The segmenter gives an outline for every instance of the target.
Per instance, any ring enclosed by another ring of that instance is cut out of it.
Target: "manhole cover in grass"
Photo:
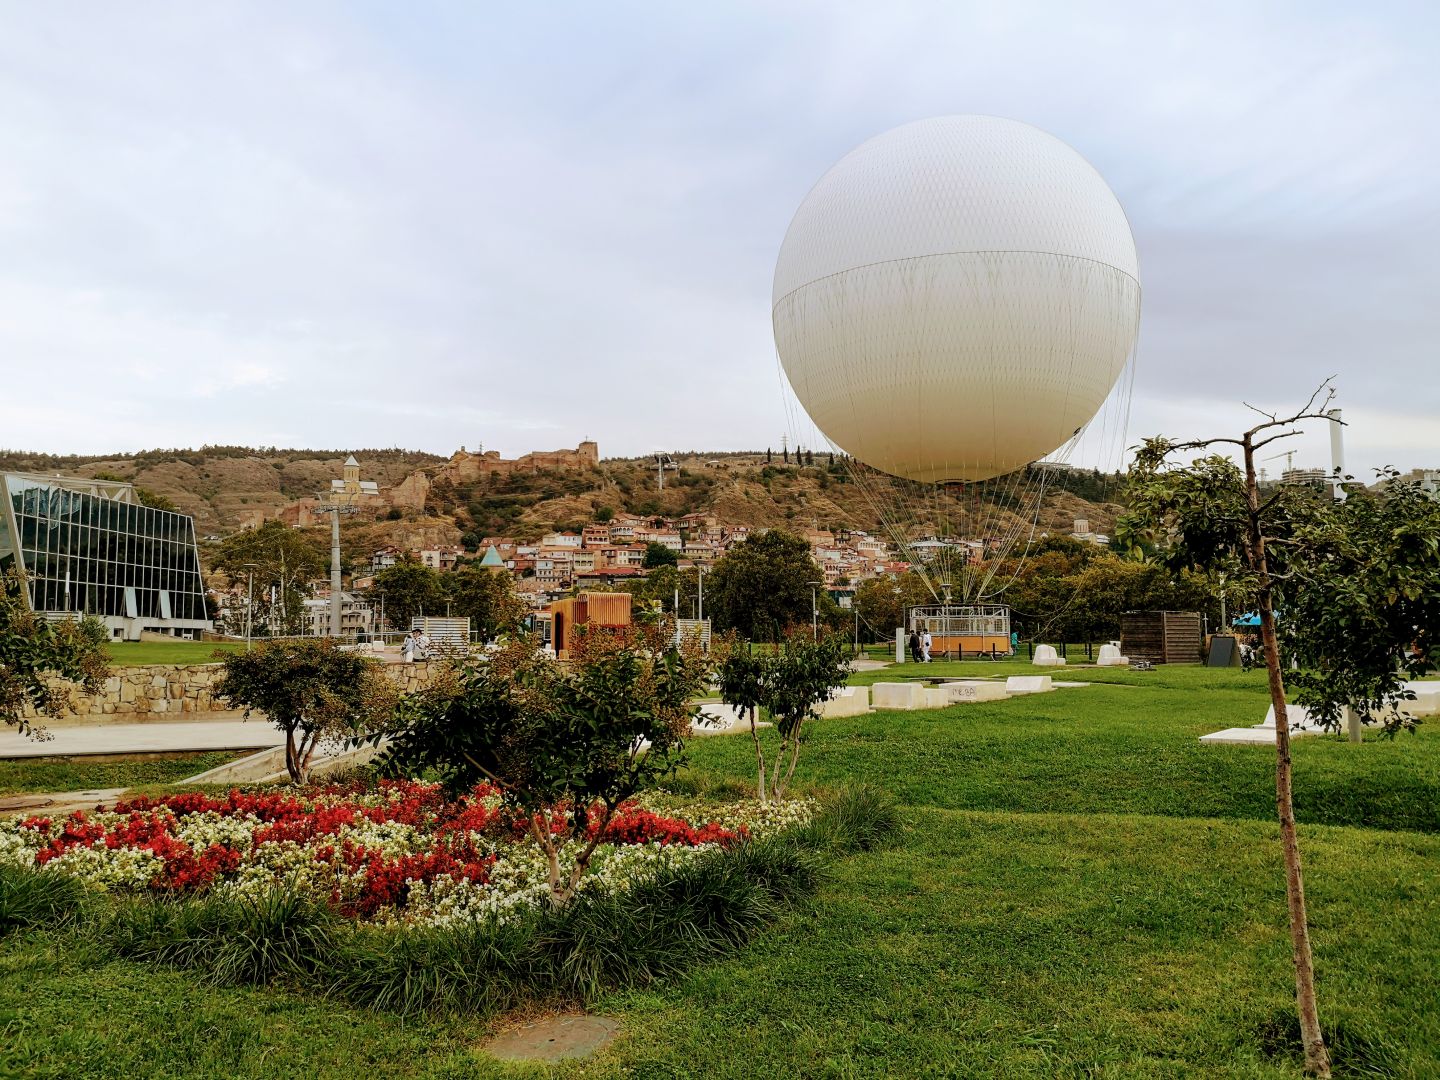
[[[496,1036],[484,1048],[495,1057],[506,1060],[524,1060],[549,1062],[586,1057],[607,1045],[620,1029],[617,1021],[607,1018],[582,1014],[570,1014],[528,1023]]]

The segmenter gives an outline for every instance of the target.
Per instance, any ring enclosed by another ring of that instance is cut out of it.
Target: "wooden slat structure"
[[[1133,659],[1148,660],[1154,663],[1193,663],[1202,661],[1202,621],[1199,612],[1175,611],[1124,612],[1121,616],[1121,653]]]
[[[628,593],[583,592],[574,597],[554,602],[543,612],[537,614],[536,622],[544,640],[550,642],[558,658],[566,660],[576,631],[585,626],[616,628],[630,626],[632,596]]]

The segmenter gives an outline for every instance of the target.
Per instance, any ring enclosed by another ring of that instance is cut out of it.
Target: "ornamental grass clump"
[[[212,894],[186,900],[130,900],[119,905],[98,930],[98,942],[120,958],[149,961],[197,971],[201,980],[217,986],[264,985],[281,981],[298,982],[334,965],[338,920],[325,905],[286,888],[275,888],[255,898],[235,898]]]
[[[39,874],[24,868],[0,862],[0,937],[22,928],[52,926],[69,922],[81,914],[86,898],[86,891],[80,882],[70,877]]]
[[[899,805],[890,793],[874,785],[862,784],[840,790],[825,800],[821,809],[808,824],[795,831],[788,839],[819,851],[828,851],[844,854],[873,850],[885,845],[898,833],[901,824]]]

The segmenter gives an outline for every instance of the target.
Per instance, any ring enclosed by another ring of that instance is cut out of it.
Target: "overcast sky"
[[[1160,4],[675,4],[286,3],[50,4],[6,0],[0,21],[0,446],[71,453],[224,443],[317,447],[497,448],[509,454],[597,439],[604,457],[663,448],[777,449],[788,420],[771,337],[769,301],[774,259],[793,211],[821,173],[863,139],[911,119],[965,111],[1016,117],[1054,133],[1085,155],[1110,182],[1131,219],[1140,255],[1145,302],[1132,408],[1107,413],[1127,435],[1224,433],[1245,423],[1240,398],[1278,408],[1300,402],[1323,376],[1337,374],[1352,468],[1440,466],[1440,4],[1206,4],[1176,15]],[[1326,463],[1319,431],[1298,443],[1297,465]]]

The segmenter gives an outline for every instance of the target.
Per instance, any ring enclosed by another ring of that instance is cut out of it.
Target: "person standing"
[[[931,663],[931,652],[933,639],[928,629],[923,632],[921,643],[921,650],[924,663]]]
[[[415,643],[415,652],[420,660],[429,660],[431,657],[432,642],[428,634],[422,630],[417,632]]]
[[[921,640],[918,630],[912,629],[908,638],[907,643],[911,662],[917,663],[921,661]]]
[[[416,640],[415,631],[412,630],[406,634],[402,641],[401,649],[403,662],[408,663],[414,663],[415,655]]]

